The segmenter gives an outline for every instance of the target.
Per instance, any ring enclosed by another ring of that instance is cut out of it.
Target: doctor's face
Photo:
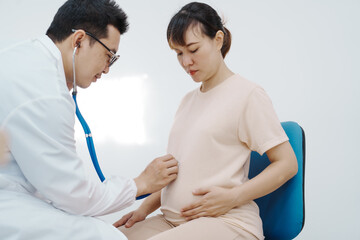
[[[77,86],[82,88],[86,88],[90,86],[92,82],[96,82],[104,74],[108,73],[111,62],[115,58],[115,53],[117,52],[120,40],[120,32],[116,28],[109,24],[108,29],[108,37],[95,40],[95,38],[91,45],[90,42],[91,36],[87,35],[87,39],[81,45],[80,49],[79,54],[76,60],[76,78]]]

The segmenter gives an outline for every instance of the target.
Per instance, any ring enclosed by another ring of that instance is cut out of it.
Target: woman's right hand
[[[125,226],[125,228],[129,228],[133,226],[136,223],[145,220],[146,217],[160,207],[161,203],[161,191],[159,191],[152,194],[144,200],[140,207],[136,210],[129,213],[125,215],[119,220],[112,225],[117,228],[123,226]]]
[[[133,226],[136,222],[144,221],[147,215],[147,214],[139,209],[135,210],[137,211],[133,211],[125,215],[119,220],[112,225],[117,228],[123,226],[123,225],[127,228],[129,228]]]

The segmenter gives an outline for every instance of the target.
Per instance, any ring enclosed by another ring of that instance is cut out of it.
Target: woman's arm
[[[294,176],[295,176],[298,170],[297,160],[289,141],[287,141],[267,151],[266,153],[271,163],[267,168],[266,168],[258,175],[240,186],[233,188],[233,195],[237,201],[236,202],[236,206],[240,206],[252,200],[259,198],[272,192],[276,190]]]
[[[288,141],[274,147],[266,152],[271,164],[258,175],[241,185],[232,188],[212,187],[194,190],[194,195],[202,195],[202,198],[182,209],[182,216],[189,220],[201,217],[216,217],[221,215],[236,207],[241,206],[253,200],[268,194],[277,189],[296,174],[298,169],[296,157],[289,142]]]
[[[125,225],[126,228],[130,228],[132,226],[137,222],[145,220],[146,217],[153,212],[159,208],[161,203],[161,190],[159,191],[154,193],[147,197],[137,210],[131,212],[125,215],[119,220],[112,225],[117,228],[118,227]]]

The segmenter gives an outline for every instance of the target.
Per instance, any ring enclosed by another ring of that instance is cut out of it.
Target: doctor
[[[124,235],[110,224],[106,223],[94,217],[118,211],[133,204],[137,196],[158,191],[176,178],[178,169],[176,160],[170,155],[163,156],[153,160],[141,174],[134,179],[128,179],[117,176],[109,177],[103,182],[91,180],[86,172],[82,161],[76,154],[74,135],[75,111],[74,102],[69,92],[73,87],[73,56],[76,69],[76,83],[79,87],[86,88],[109,72],[109,67],[118,58],[116,54],[120,40],[120,35],[126,32],[128,27],[127,16],[113,0],[68,0],[57,12],[45,36],[18,44],[0,51],[0,130],[5,128],[8,139],[9,163],[0,166],[0,239],[50,239],[54,240],[73,239],[79,240],[126,239]]]

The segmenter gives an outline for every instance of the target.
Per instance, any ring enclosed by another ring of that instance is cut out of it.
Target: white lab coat
[[[61,54],[57,47],[46,35],[37,39],[29,40],[0,51],[0,128],[4,129],[8,135],[10,162],[4,166],[0,166],[0,239],[50,239],[54,240],[67,239],[85,240],[96,239],[127,239],[124,235],[110,224],[94,217],[120,210],[132,204],[135,200],[137,188],[133,180],[119,177],[110,177],[103,183],[91,180],[86,172],[82,161],[76,154],[74,135],[75,111],[75,106],[66,84]]]

